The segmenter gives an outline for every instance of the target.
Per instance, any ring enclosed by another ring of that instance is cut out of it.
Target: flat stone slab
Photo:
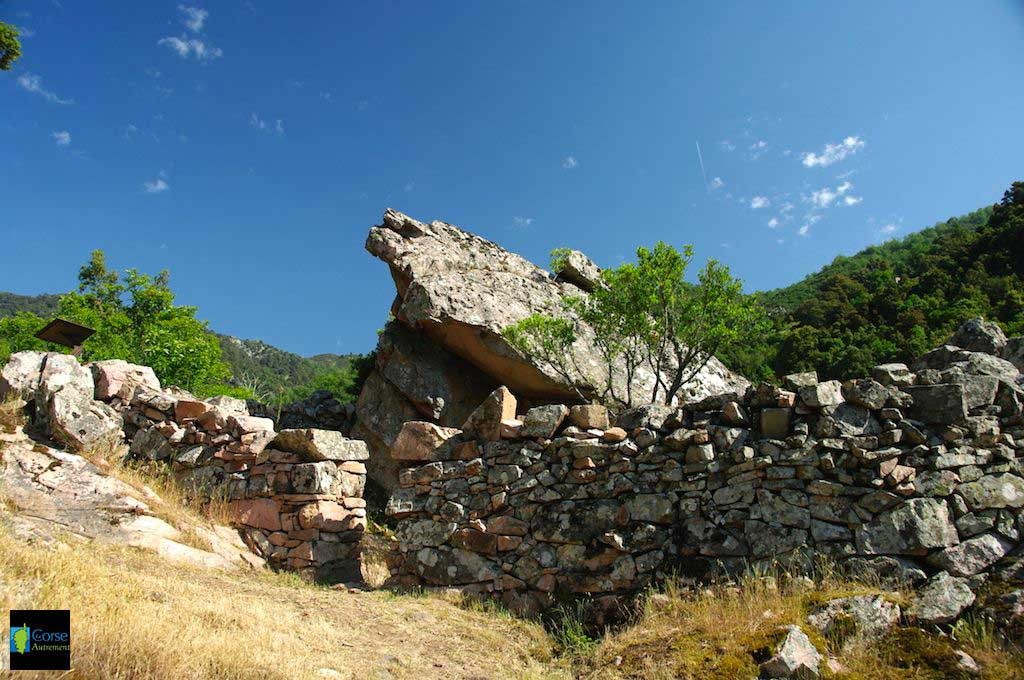
[[[310,428],[281,430],[271,442],[270,447],[283,451],[303,455],[314,461],[360,461],[369,459],[369,452],[365,442],[348,438],[338,431]]]

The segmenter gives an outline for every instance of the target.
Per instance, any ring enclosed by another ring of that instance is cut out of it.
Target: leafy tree
[[[742,294],[741,282],[732,277],[727,267],[711,259],[699,273],[697,284],[687,282],[685,276],[694,253],[688,245],[680,251],[660,241],[653,249],[638,248],[637,262],[602,271],[600,283],[590,295],[564,299],[565,307],[593,330],[596,346],[608,368],[609,379],[602,396],[609,402],[632,405],[640,400],[674,402],[683,386],[701,371],[715,354],[733,347],[760,333],[765,325],[763,310],[756,299]],[[558,367],[563,376],[571,379],[570,367],[565,365],[578,330],[571,319],[533,315],[506,329],[504,335],[514,347]],[[657,377],[650,395],[637,394],[633,383],[639,369],[646,364]],[[625,368],[625,393],[619,393],[610,376],[616,366]]]
[[[222,359],[220,345],[204,323],[195,318],[197,307],[174,305],[174,295],[169,286],[169,273],[165,270],[153,277],[128,268],[123,274],[107,268],[104,253],[99,250],[93,252],[89,262],[80,269],[78,290],[61,297],[59,315],[94,328],[97,332],[83,344],[83,359],[94,360],[119,358],[152,367],[162,382],[175,385],[202,394],[223,393],[231,371]]]
[[[10,70],[13,64],[21,55],[21,45],[19,39],[19,33],[18,28],[0,21],[0,70]]]
[[[163,383],[176,385],[201,395],[220,394],[249,395],[225,383],[232,373],[222,358],[219,342],[203,323],[195,318],[196,307],[174,305],[174,294],[169,287],[169,274],[165,271],[153,277],[128,268],[123,274],[107,268],[104,253],[98,249],[80,270],[78,290],[60,297],[58,315],[94,329],[95,333],[83,343],[82,358],[88,361],[119,359],[150,366]],[[67,350],[40,342],[34,335],[46,322],[30,312],[0,319],[0,353],[5,354],[26,349]]]

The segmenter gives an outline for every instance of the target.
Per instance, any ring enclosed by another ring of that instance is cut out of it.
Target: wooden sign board
[[[71,348],[80,347],[84,341],[94,334],[94,330],[63,319],[58,318],[51,321],[34,336],[39,339]]]

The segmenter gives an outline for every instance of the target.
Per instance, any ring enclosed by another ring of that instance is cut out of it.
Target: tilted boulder
[[[568,379],[556,368],[537,358],[521,354],[502,336],[502,331],[534,313],[564,317],[567,313],[561,302],[564,295],[581,293],[576,287],[553,280],[543,269],[487,240],[442,222],[424,224],[394,210],[386,211],[382,225],[372,228],[366,243],[367,251],[388,263],[399,295],[392,310],[399,321],[423,334],[442,347],[468,361],[498,383],[507,385],[517,396],[547,401],[578,401],[600,395],[608,381],[607,370],[594,346],[592,332],[584,326],[567,359]],[[749,383],[713,358],[701,373],[682,390],[681,397],[690,399],[731,390],[743,391]],[[652,390],[656,377],[648,371],[639,374],[634,385],[640,393]],[[614,366],[612,380],[620,394],[625,392],[625,371]]]
[[[34,396],[36,424],[57,442],[76,450],[85,450],[104,440],[123,440],[122,420],[118,413],[108,405],[94,399],[95,389],[92,373],[73,356],[59,353],[48,353],[43,356],[43,362]]]
[[[336,431],[309,428],[299,429],[281,430],[270,443],[273,448],[306,456],[310,461],[361,461],[370,457],[365,442],[348,438]]]
[[[12,354],[7,363],[0,371],[0,400],[6,399],[10,394],[15,394],[26,401],[34,398],[36,389],[39,383],[41,373],[47,353],[35,351],[23,351]]]

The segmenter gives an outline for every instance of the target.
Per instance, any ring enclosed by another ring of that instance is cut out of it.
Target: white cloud
[[[767,226],[770,228],[774,229],[778,227],[780,223],[778,219],[774,217],[767,222]]]
[[[160,171],[156,180],[144,182],[143,187],[146,194],[154,194],[163,193],[171,188],[166,180],[166,174],[164,171]]]
[[[825,167],[843,160],[848,156],[856,153],[865,146],[865,142],[857,136],[848,136],[841,142],[837,144],[828,143],[820,154],[809,152],[803,153],[802,162],[805,167]]]
[[[833,203],[837,196],[837,193],[826,187],[819,190],[812,192],[810,200],[816,208],[828,208]]]
[[[844,196],[844,204],[847,206],[853,206],[858,204],[862,202],[862,197],[848,196]]]
[[[792,211],[795,207],[793,203],[787,201],[779,207],[779,211],[784,214]]]
[[[322,100],[329,103],[333,103],[333,97],[332,93],[324,91],[320,91],[319,95]]]
[[[888,235],[893,233],[897,231],[898,227],[895,223],[888,223],[880,229],[880,233],[884,235]]]
[[[260,118],[253,112],[250,117],[250,126],[251,126],[259,130],[266,130],[268,126],[266,122]]]
[[[177,37],[169,36],[163,38],[158,41],[158,45],[165,45],[177,53],[180,58],[187,59],[193,55],[199,62],[206,62],[220,57],[224,54],[220,48],[208,45],[205,41],[185,36]]]
[[[767,151],[769,144],[763,140],[758,140],[750,145],[748,149],[751,160],[756,160],[763,156]]]
[[[48,90],[43,86],[41,77],[32,73],[27,73],[18,77],[17,84],[28,92],[40,95],[45,99],[50,102],[62,105],[69,105],[75,102],[72,100],[64,100],[53,92]]]
[[[562,164],[562,169],[572,169],[577,168],[579,164],[577,159],[574,156],[570,155],[563,159]]]
[[[69,131],[55,131],[51,135],[58,147],[65,147],[70,145],[71,141],[71,135]]]
[[[808,234],[811,224],[804,224],[799,228],[797,233],[801,236],[805,236]]]
[[[722,140],[719,144],[723,151],[730,152],[734,151],[737,147],[729,140]]]
[[[179,5],[178,9],[185,14],[183,21],[184,25],[191,31],[195,33],[201,32],[210,12],[201,8],[190,6]]]
[[[711,181],[708,188],[712,191],[716,190],[724,186],[725,184],[723,180],[720,177],[716,176]]]
[[[526,227],[532,225],[534,221],[534,217],[528,217],[516,216],[512,219],[516,227]]]
[[[853,187],[852,183],[848,181],[844,181],[843,183],[838,186],[836,190],[838,194],[842,195],[846,193]]]
[[[764,208],[770,206],[770,201],[767,197],[763,196],[756,196],[751,199],[750,204],[750,208],[755,210]]]
[[[280,119],[275,120],[275,130],[278,135],[284,135],[284,130],[283,121]]]
[[[410,181],[405,184],[403,188],[404,192],[408,193],[413,191],[414,190],[416,185],[414,181]]]
[[[139,131],[138,127],[133,124],[128,124],[125,128],[123,135],[123,140],[130,141],[135,135]]]

